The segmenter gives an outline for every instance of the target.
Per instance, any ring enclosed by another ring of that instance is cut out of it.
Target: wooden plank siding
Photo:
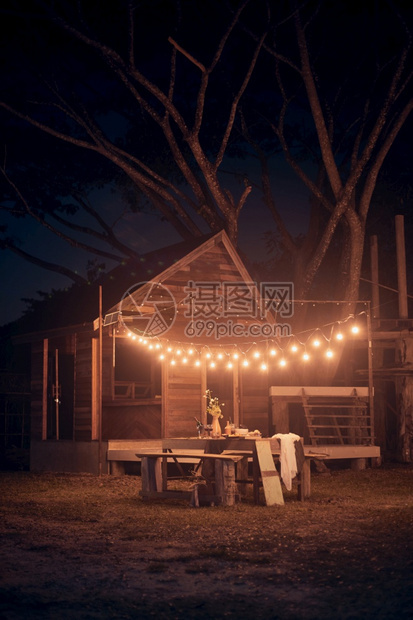
[[[212,339],[210,334],[195,335],[190,338],[186,337],[185,329],[191,321],[191,307],[188,301],[188,285],[191,281],[195,283],[216,282],[220,285],[226,282],[237,282],[250,285],[254,283],[225,235],[220,234],[204,244],[158,276],[152,281],[163,284],[173,296],[178,310],[173,324],[165,334],[166,338],[171,341],[180,342],[189,346],[191,342],[199,346],[215,346],[223,345],[225,341],[233,344],[232,336],[224,337],[220,331],[220,341]],[[122,309],[125,312],[129,311],[133,314],[135,308],[141,305],[145,299],[153,283],[148,283],[133,293],[133,302],[123,302]],[[263,322],[259,317],[240,316],[231,316],[231,321],[245,326]],[[218,313],[207,316],[198,315],[199,321],[212,319],[218,324],[228,322],[228,317],[222,316]],[[271,317],[266,317],[265,322],[271,321]],[[118,307],[114,307],[110,311],[115,311]],[[222,295],[222,288],[217,294]]]
[[[102,435],[104,440],[117,439],[134,439],[138,440],[147,439],[159,439],[161,436],[161,399],[157,404],[149,401],[135,402],[130,404],[114,403],[110,406],[108,404],[103,406],[103,422]]]
[[[77,441],[90,441],[92,438],[92,371],[97,372],[97,368],[92,362],[92,338],[90,333],[77,333],[76,350],[75,377],[75,394],[74,417],[74,439]]]
[[[47,366],[48,340],[44,339],[37,342],[33,342],[31,348],[31,438],[34,440],[42,440],[46,438],[47,394]],[[44,363],[44,355],[46,358],[46,363]]]
[[[237,339],[231,336],[220,338],[215,334],[187,337],[185,330],[191,320],[191,305],[188,299],[188,284],[237,282],[249,285],[254,283],[225,233],[220,232],[167,268],[132,294],[134,299],[125,299],[107,312],[121,310],[126,320],[103,328],[102,353],[102,371],[99,366],[99,330],[92,331],[92,324],[84,324],[60,331],[51,331],[49,340],[42,334],[32,347],[32,437],[38,440],[52,438],[46,427],[47,409],[52,404],[48,392],[51,382],[52,358],[57,347],[61,353],[74,355],[73,440],[78,441],[93,441],[99,438],[99,421],[102,413],[102,439],[158,439],[162,437],[196,436],[195,416],[207,425],[212,419],[206,419],[204,394],[211,376],[203,354],[200,366],[180,362],[172,367],[170,358],[162,362],[162,393],[160,399],[159,373],[144,377],[146,382],[152,382],[150,391],[139,399],[133,390],[133,396],[115,398],[115,379],[122,382],[121,370],[133,367],[135,374],[129,373],[125,380],[139,382],[144,372],[135,359],[115,349],[116,331],[125,339],[129,320],[130,324],[154,283],[161,283],[173,295],[177,310],[174,322],[170,329],[159,337],[164,347],[169,341],[175,350],[179,345],[186,351],[191,346],[200,353],[203,348],[218,349],[235,345]],[[234,362],[234,368],[224,370],[233,381],[226,381],[230,387],[225,397],[227,404],[221,426],[231,417],[235,423],[241,423],[253,430],[257,428],[267,435],[269,428],[268,403],[268,385],[257,371],[242,372]],[[210,317],[200,314],[197,318],[206,321],[211,317],[218,324],[227,322],[229,317],[221,316],[223,308],[220,303],[217,312]],[[244,325],[261,322],[259,317],[230,316],[232,322]],[[218,285],[217,293],[220,297],[224,291]],[[115,377],[116,355],[118,360]],[[218,384],[217,395],[221,398]]]

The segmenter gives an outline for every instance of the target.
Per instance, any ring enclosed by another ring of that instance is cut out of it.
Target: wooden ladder
[[[307,395],[302,387],[301,397],[311,444],[315,446],[327,441],[332,443],[345,444],[363,444],[372,442],[371,429],[371,424],[367,415],[368,404],[360,399],[354,387],[351,396],[346,397],[312,396]],[[315,413],[315,408],[322,411]]]

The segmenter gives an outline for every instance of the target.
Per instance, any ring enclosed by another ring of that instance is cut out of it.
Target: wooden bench
[[[235,478],[235,464],[243,459],[245,455],[198,453],[192,452],[143,452],[135,453],[136,457],[141,459],[141,468],[142,486],[141,495],[143,499],[189,499],[192,506],[207,505],[234,505],[239,499]],[[176,460],[186,460],[203,462],[203,477],[205,481],[202,485],[194,484],[193,490],[187,492],[167,489],[167,470],[166,466],[167,460],[172,458]]]
[[[279,477],[271,463],[254,462],[255,458],[248,450],[225,450],[221,453],[206,453],[199,450],[178,451],[143,451],[134,453],[135,458],[141,459],[142,495],[143,499],[188,499],[193,506],[214,504],[231,505],[240,500],[240,494],[245,496],[247,483],[253,485],[255,502],[259,503],[259,487],[263,486],[267,505],[277,504],[282,505],[284,502],[279,481],[272,482],[270,478]],[[202,482],[194,483],[192,491],[168,490],[168,480],[167,463],[172,460],[178,465],[182,478],[187,477],[180,464],[181,459],[196,464],[195,473],[202,462]],[[311,461],[328,458],[328,454],[310,451],[305,453],[301,448],[301,458],[298,464],[298,498],[301,502],[311,496]],[[267,460],[278,461],[281,451],[273,448],[269,451]],[[253,460],[253,475],[252,480],[248,478],[248,460]]]
[[[303,462],[297,474],[297,488],[298,498],[301,502],[307,499],[311,496],[311,460],[323,460],[329,457],[325,453],[309,452],[303,455]],[[259,484],[259,480],[249,479],[248,476],[247,461],[244,459],[237,464],[237,472],[236,481],[240,486],[242,490],[245,489],[245,484]],[[236,456],[251,457],[251,455],[245,452],[237,451],[225,451],[224,454]],[[278,463],[280,455],[280,450],[271,450],[272,455],[274,462]],[[245,491],[241,494],[245,494]]]

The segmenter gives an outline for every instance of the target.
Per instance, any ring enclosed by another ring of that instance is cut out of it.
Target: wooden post
[[[237,485],[241,496],[245,497],[247,493],[247,485],[246,481],[248,480],[248,456],[244,456],[236,465],[236,479],[239,481]]]
[[[398,282],[399,308],[399,318],[404,319],[408,318],[407,289],[406,267],[405,246],[404,219],[404,215],[395,215],[396,241],[397,266]]]
[[[44,338],[43,343],[43,374],[42,397],[42,440],[47,440],[47,420],[48,398],[48,356],[49,340]]]
[[[413,443],[413,416],[412,412],[413,402],[413,380],[408,374],[396,380],[396,385],[398,405],[398,444],[397,448],[398,458],[403,462],[409,463],[412,459]],[[396,215],[395,219],[396,235],[397,265],[399,302],[399,319],[408,319],[407,286],[405,249],[404,215]],[[398,349],[401,361],[403,366],[410,367],[413,360],[413,343],[410,337],[398,341]]]
[[[102,305],[102,287],[100,284],[99,289],[99,363],[99,373],[98,396],[98,462],[99,476],[102,476],[102,387],[103,371],[102,367],[103,355],[103,328]]]
[[[412,462],[413,458],[413,378],[407,374],[396,379],[396,392],[398,419],[397,456],[399,461],[406,463]],[[410,368],[413,358],[413,340],[410,336],[397,342],[401,365]]]
[[[162,492],[162,479],[161,458],[143,457],[141,460],[142,496],[152,492]]]
[[[368,350],[368,382],[369,404],[370,423],[371,429],[371,435],[374,439],[375,434],[374,427],[375,418],[374,420],[374,403],[373,372],[373,359],[372,340],[371,319],[370,302],[367,302],[367,311],[366,315],[367,321],[367,328]]]
[[[233,365],[233,394],[232,392],[233,400],[233,422],[237,428],[240,423],[240,402],[239,379],[239,367],[238,360],[234,360]]]
[[[290,432],[289,425],[289,406],[287,400],[280,400],[279,398],[271,397],[272,420],[273,430],[273,434],[278,433],[287,434]]]
[[[371,269],[372,293],[372,318],[377,320],[380,316],[379,283],[378,251],[378,244],[377,235],[372,235],[370,238],[370,247]]]
[[[301,471],[299,474],[299,481],[298,494],[300,501],[307,499],[311,496],[311,459],[306,458],[303,463]]]
[[[221,500],[221,504],[225,506],[231,506],[235,504],[236,500],[235,466],[235,463],[231,460],[221,460],[215,459],[215,493]]]
[[[55,351],[55,388],[54,392],[55,402],[55,412],[56,434],[56,440],[59,440],[59,401],[60,397],[59,374],[59,353],[57,348]]]

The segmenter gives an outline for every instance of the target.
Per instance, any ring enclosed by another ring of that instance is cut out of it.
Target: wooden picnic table
[[[208,453],[212,461],[214,453],[233,457],[236,468],[236,478],[242,488],[248,481],[248,459],[252,459],[252,478],[254,502],[259,504],[259,490],[261,485],[263,486],[266,503],[268,505],[284,503],[279,476],[274,464],[274,458],[280,457],[280,444],[278,439],[274,439],[254,437],[223,437],[218,439],[208,438],[166,438],[162,440],[162,450],[165,455],[179,459],[183,454]],[[299,467],[298,482],[298,496],[301,501],[311,496],[311,459],[324,459],[328,454],[317,453],[308,449],[302,449],[302,459]],[[167,460],[163,459],[162,479],[165,491],[167,484]],[[203,473],[206,465],[204,460]],[[240,458],[235,460],[235,456]]]

